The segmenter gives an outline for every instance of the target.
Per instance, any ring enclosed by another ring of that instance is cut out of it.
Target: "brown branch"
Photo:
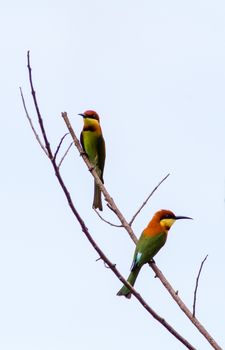
[[[32,95],[37,114],[40,127],[45,143],[46,148],[57,178],[60,185],[67,199],[69,205],[73,213],[80,224],[82,230],[94,248],[99,254],[104,261],[124,284],[127,286],[143,306],[160,322],[157,314],[151,313],[151,309],[136,291],[126,281],[120,274],[115,265],[110,262],[104,254],[100,255],[101,251],[89,233],[84,223],[84,222],[75,208],[69,192],[63,181],[57,165],[53,157],[52,151],[47,136],[37,102],[32,80],[29,51],[27,55],[28,61],[28,67],[31,90]],[[70,132],[75,144],[84,160],[88,168],[94,177],[97,183],[104,195],[106,200],[117,215],[121,223],[128,232],[133,241],[136,243],[137,239],[133,232],[133,231],[119,210],[110,196],[84,153],[72,128],[66,113],[63,113],[62,116]],[[165,285],[169,292],[180,307],[205,337],[215,350],[222,350],[220,346],[216,342],[198,321],[192,315],[185,305],[178,297],[175,292],[156,265],[157,264],[150,264],[152,268],[163,284]],[[185,344],[188,349],[195,349],[186,340],[182,341],[180,334],[178,340]],[[168,328],[166,321],[162,320],[162,325],[175,336],[177,332],[173,333],[173,329]]]
[[[110,225],[111,226],[119,228],[124,227],[121,225],[114,224],[107,220],[102,217],[98,211],[94,208],[93,208],[95,212],[102,221]]]
[[[52,155],[52,151],[44,126],[37,102],[33,87],[32,78],[31,74],[29,74],[30,80],[31,88],[34,104],[36,104],[36,110],[40,127],[45,141],[45,145],[49,155],[50,160],[55,172],[55,174],[60,185],[68,202],[70,208],[72,212],[78,221],[80,225],[83,232],[93,247],[107,266],[111,269],[118,278],[123,283],[130,289],[132,293],[139,301],[144,308],[159,322],[173,335],[183,344],[190,350],[197,350],[184,338],[169,324],[154,311],[146,302],[140,295],[126,280],[120,273],[117,269],[115,265],[111,262],[99,247],[92,237],[87,228],[83,220],[76,209],[74,205],[73,201],[67,188],[60,173],[59,169],[56,163],[55,159]],[[31,73],[29,58],[28,54],[28,65],[29,73]]]
[[[31,93],[33,98],[33,100],[37,115],[39,124],[43,138],[44,138],[45,146],[46,149],[48,154],[48,156],[51,160],[53,157],[53,155],[51,150],[49,141],[48,140],[44,126],[43,120],[41,115],[40,112],[36,97],[36,94],[33,86],[32,75],[32,71],[30,63],[30,54],[28,50],[27,55],[27,66],[29,74],[29,80],[31,89]]]
[[[40,146],[46,155],[47,157],[48,155],[47,151],[42,143],[38,134],[36,131],[31,118],[30,117],[28,112],[26,106],[25,100],[23,94],[21,86],[20,88],[20,92],[22,100],[23,106],[25,111],[26,117],[29,123],[34,135],[35,135],[35,137]]]
[[[92,165],[89,161],[86,154],[84,153],[80,144],[73,130],[66,112],[62,112],[62,116],[73,139],[74,143],[92,175],[95,179],[96,182],[100,188],[108,204],[117,216],[119,219],[122,225],[127,231],[129,235],[135,244],[137,243],[137,238],[134,233],[131,227],[117,207],[111,196],[110,196],[105,187],[99,178]],[[199,331],[207,340],[215,350],[223,350],[217,343],[214,339],[198,320],[194,317],[193,317],[192,313],[185,304],[174,289],[155,263],[151,263],[149,264],[156,275],[160,280],[171,296],[180,308],[195,326]]]
[[[148,201],[159,187],[170,175],[169,172],[157,185],[152,191],[146,199],[141,206],[134,215],[129,223],[129,224],[131,227],[135,219],[140,212],[147,203]]]
[[[62,164],[64,160],[67,155],[73,144],[73,143],[72,141],[64,154],[61,159],[58,165],[58,167],[59,169]]]
[[[187,307],[177,293],[173,288],[169,282],[165,278],[163,274],[160,270],[156,265],[155,263],[150,263],[151,268],[152,268],[156,275],[160,280],[173,298],[180,308],[195,326],[199,331],[207,340],[215,350],[222,350],[222,349],[217,343],[214,339],[204,327],[198,320],[197,318],[193,317],[192,313]]]
[[[59,151],[63,141],[65,138],[69,133],[68,133],[64,134],[64,135],[61,139],[58,145],[54,155],[53,159],[56,160],[57,155]]]
[[[201,263],[199,271],[196,279],[196,283],[194,292],[193,307],[193,317],[195,317],[196,308],[197,294],[199,280],[202,269],[205,262],[208,256],[208,253]]]
[[[190,350],[197,350],[183,337],[163,318],[158,315],[147,303],[135,289],[129,284],[116,267],[107,257],[99,247],[92,237],[87,228],[83,220],[75,208],[73,202],[69,193],[64,183],[55,163],[52,159],[52,164],[55,170],[56,176],[59,182],[66,197],[71,210],[78,221],[81,227],[83,232],[92,246],[96,251],[104,262],[113,272],[119,279],[123,283],[130,289],[132,293],[140,303],[147,311],[150,314],[160,323],[173,335],[183,344]]]

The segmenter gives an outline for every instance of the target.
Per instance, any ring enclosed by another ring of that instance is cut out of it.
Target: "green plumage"
[[[190,217],[184,216],[176,216],[173,212],[169,210],[161,209],[155,213],[148,225],[144,230],[137,243],[131,268],[131,272],[127,280],[133,287],[140,270],[145,263],[149,263],[152,259],[164,245],[167,239],[167,235],[169,230],[176,220],[185,219],[191,219]],[[124,285],[119,291],[116,295],[122,295],[128,298],[132,296],[129,288]]]
[[[84,123],[84,127],[80,137],[81,144],[89,159],[95,168],[96,171],[102,182],[103,182],[103,175],[105,160],[105,143],[98,120],[85,116]],[[95,181],[94,181],[94,193],[93,208],[99,208],[99,210],[102,210],[101,192]]]
[[[140,270],[145,263],[149,263],[154,256],[155,256],[165,243],[167,238],[166,232],[161,232],[153,236],[147,234],[148,227],[142,234],[138,240],[134,254],[133,261],[131,268],[131,272],[127,280],[133,287]],[[117,294],[119,296],[123,295],[128,298],[132,297],[129,289],[124,285]]]
[[[98,174],[103,183],[103,175],[105,160],[105,143],[102,134],[100,134],[93,130],[83,130],[81,134],[81,143],[83,147],[83,148],[87,154],[90,161],[95,167],[96,170]]]

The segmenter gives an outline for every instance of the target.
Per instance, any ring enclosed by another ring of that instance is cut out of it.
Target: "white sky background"
[[[121,284],[101,262],[94,262],[98,257],[83,235],[78,224],[73,218],[55,178],[50,165],[37,144],[25,119],[18,87],[22,86],[31,116],[35,118],[30,92],[26,63],[26,51],[30,49],[34,81],[40,106],[52,145],[55,147],[66,129],[60,117],[61,111],[67,111],[78,136],[84,122],[77,114],[87,109],[94,109],[99,113],[107,148],[105,172],[105,185],[128,220],[163,176],[170,172],[171,176],[160,188],[135,221],[133,227],[138,237],[155,211],[162,208],[171,209],[178,215],[193,216],[194,222],[180,221],[172,228],[166,245],[155,258],[157,263],[188,306],[192,308],[195,280],[201,261],[209,254],[202,273],[198,294],[197,317],[221,345],[225,346],[224,326],[225,320],[224,248],[225,144],[224,132],[225,60],[225,5],[223,1],[84,1],[21,1],[2,2],[0,17],[1,47],[1,85],[2,142],[0,268],[0,347],[5,350],[124,349],[183,349],[182,345],[144,311],[133,297],[130,301],[115,296]],[[100,221],[92,209],[93,181],[77,152],[73,148],[63,166],[63,172],[76,206],[96,240],[125,276],[129,273],[134,246],[126,232],[109,226]],[[177,307],[150,269],[144,266],[135,285],[153,308],[170,323],[198,349],[212,349]],[[117,223],[112,213],[105,208],[104,217]]]

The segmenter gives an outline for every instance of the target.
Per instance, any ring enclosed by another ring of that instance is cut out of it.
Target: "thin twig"
[[[32,75],[32,71],[30,63],[30,53],[28,50],[27,55],[27,64],[29,75],[29,79],[31,90],[31,92],[33,99],[34,104],[38,118],[38,120],[42,135],[44,139],[45,143],[45,147],[47,151],[48,155],[48,156],[51,160],[53,157],[53,155],[50,146],[49,140],[48,140],[44,126],[43,120],[40,112],[36,97],[36,94],[33,86]]]
[[[109,203],[107,203],[107,207],[113,212],[115,213],[113,214],[116,214],[117,216],[117,214],[114,209],[114,207],[113,209]]]
[[[71,142],[69,146],[61,159],[58,165],[58,168],[61,168],[59,167],[63,164],[62,163],[67,155],[69,151],[73,144],[73,142]]]
[[[23,106],[25,111],[26,117],[35,136],[36,139],[43,151],[45,152],[46,156],[48,156],[47,150],[46,149],[42,143],[38,134],[36,131],[31,118],[30,117],[26,107],[25,100],[23,94],[21,86],[20,89],[19,87],[22,100]]]
[[[64,134],[64,135],[61,139],[58,145],[54,155],[53,159],[56,160],[57,155],[59,151],[63,141],[65,138],[69,133],[68,133]]]
[[[120,225],[114,224],[110,222],[103,218],[95,208],[93,208],[95,212],[99,217],[101,220],[110,225],[114,227],[120,228],[124,226]]]
[[[148,201],[159,187],[170,175],[169,172],[157,185],[152,191],[146,199],[141,206],[134,215],[129,223],[130,227],[132,225],[135,219],[140,212],[147,203]]]
[[[201,263],[199,271],[196,279],[196,283],[194,292],[193,311],[193,317],[195,317],[196,309],[197,293],[199,280],[202,269],[205,262],[208,256],[208,253]]]

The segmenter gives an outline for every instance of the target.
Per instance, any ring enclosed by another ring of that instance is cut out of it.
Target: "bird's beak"
[[[193,218],[185,216],[177,216],[176,215],[175,220],[185,219],[189,219],[193,220]]]
[[[79,113],[78,115],[83,116],[81,117],[85,118],[85,114]]]

